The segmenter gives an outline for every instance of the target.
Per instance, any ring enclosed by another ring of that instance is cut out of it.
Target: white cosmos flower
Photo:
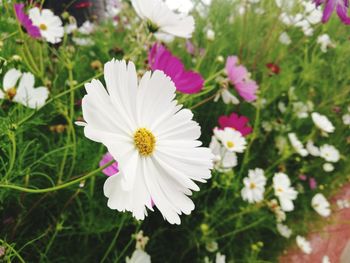
[[[215,136],[212,136],[212,139],[210,144],[209,147],[214,155],[214,166],[216,170],[220,171],[225,172],[230,170],[238,164],[237,160],[237,156],[235,152],[231,152],[226,149],[217,139]]]
[[[310,242],[308,241],[303,237],[298,235],[296,238],[296,242],[298,247],[306,254],[311,254],[312,250]]]
[[[280,198],[279,199],[282,210],[287,212],[292,211],[294,210],[294,206],[293,202],[297,197],[297,191],[291,186],[291,182],[289,178],[286,174],[282,173],[276,173],[273,178],[273,185],[276,197]]]
[[[313,112],[311,115],[313,121],[316,126],[322,131],[328,133],[333,133],[335,129],[335,128],[333,125],[326,116],[320,114],[316,112]]]
[[[290,37],[287,32],[282,32],[280,36],[279,35],[279,39],[280,43],[281,43],[285,45],[289,45],[293,42],[292,41]]]
[[[228,151],[233,152],[241,153],[244,152],[247,143],[246,140],[239,131],[238,131],[228,127],[223,130],[216,128],[214,130],[214,134],[216,137],[224,146]]]
[[[201,143],[198,139],[200,135],[200,126],[192,120],[193,115],[190,110],[184,109],[174,100],[176,89],[173,82],[162,71],[146,72],[138,84],[137,75],[134,63],[122,61],[113,60],[105,64],[104,73],[107,91],[99,80],[95,80],[85,85],[87,93],[82,102],[83,116],[86,122],[84,129],[85,136],[94,141],[102,143],[107,147],[109,152],[118,163],[119,173],[108,178],[104,185],[104,193],[108,200],[108,206],[119,211],[130,211],[139,220],[144,219],[147,214],[146,206],[153,211],[152,201],[166,219],[173,224],[180,224],[180,214],[190,214],[194,207],[194,203],[187,196],[200,189],[193,181],[204,182],[211,177],[212,161],[213,156],[209,148],[199,147]]]
[[[316,156],[320,156],[320,151],[319,147],[315,146],[313,141],[309,140],[306,145],[306,148],[310,155],[318,157]]]
[[[289,133],[288,136],[289,139],[291,144],[296,152],[300,155],[304,157],[308,155],[308,151],[306,150],[301,142],[297,137],[295,133]]]
[[[326,144],[320,147],[320,157],[324,158],[327,162],[333,162],[335,163],[339,161],[340,159],[340,154],[338,150],[333,146],[331,145]]]
[[[219,251],[216,255],[215,262],[216,263],[225,263],[226,261],[226,256],[221,254]]]
[[[145,251],[138,249],[136,249],[133,253],[130,259],[128,256],[126,259],[126,263],[151,263],[151,259],[150,255],[148,255]]]
[[[286,238],[290,238],[291,234],[292,234],[292,230],[286,225],[279,223],[277,225],[277,229],[278,231],[281,235],[282,236]]]
[[[330,172],[334,171],[335,168],[334,168],[333,164],[329,163],[324,163],[323,166],[322,165],[324,171],[326,172]]]
[[[90,35],[94,32],[95,28],[95,24],[91,22],[88,20],[86,21],[79,27],[78,32],[85,35]]]
[[[131,0],[132,4],[136,12],[142,19],[146,19],[151,24],[152,28],[176,36],[186,38],[190,38],[194,30],[195,21],[193,17],[182,14],[178,14],[171,11],[167,5],[161,0]]]
[[[312,199],[311,204],[312,206],[318,214],[324,217],[328,217],[331,213],[330,205],[328,201],[324,196],[323,194],[319,193],[317,193]]]
[[[331,40],[329,35],[327,34],[323,34],[319,36],[318,35],[317,42],[320,46],[322,52],[325,53],[327,52],[328,48],[334,48],[335,46],[335,45]]]
[[[62,39],[64,35],[64,28],[63,28],[61,19],[57,16],[50,10],[48,9],[43,9],[41,10],[37,7],[33,7],[35,8],[32,8],[28,11],[30,19],[33,21],[33,25],[37,26],[40,30],[41,36],[48,42],[54,44],[61,42]]]
[[[229,92],[227,88],[223,88],[217,93],[214,99],[214,102],[217,102],[221,96],[224,103],[227,104],[231,104],[231,103],[235,105],[239,104],[239,102],[238,98],[233,95],[233,94]]]
[[[35,80],[34,75],[30,73],[22,73],[18,70],[14,69],[10,69],[5,75],[3,81],[3,90],[4,91],[0,90],[0,99],[6,98],[30,108],[39,108],[43,106],[48,97],[49,93],[48,89],[46,87],[42,87],[34,88]]]
[[[344,114],[342,117],[342,118],[344,125],[349,126],[350,126],[350,113],[346,113],[348,114]]]
[[[322,259],[322,263],[331,263],[331,262],[328,256],[326,254]]]
[[[266,178],[262,169],[258,168],[256,168],[256,169],[248,171],[248,177],[243,178],[244,187],[241,192],[241,193],[243,200],[250,202],[248,203],[253,203],[262,201],[264,199],[264,195],[266,182]]]

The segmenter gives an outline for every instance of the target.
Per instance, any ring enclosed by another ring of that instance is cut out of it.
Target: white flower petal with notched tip
[[[308,151],[306,150],[301,142],[297,137],[295,133],[289,133],[288,136],[291,143],[295,151],[300,155],[304,157],[308,155]]]
[[[132,0],[132,4],[136,12],[142,19],[146,19],[159,28],[159,30],[172,35],[185,38],[190,38],[194,30],[194,20],[192,16],[177,14],[170,10],[168,6],[164,2],[160,0]]]
[[[328,217],[331,213],[330,205],[328,201],[324,196],[323,194],[319,193],[312,198],[311,204],[312,206],[318,214],[324,217]]]
[[[292,234],[292,230],[286,225],[279,223],[277,225],[277,229],[278,231],[281,235],[282,236],[286,238],[290,238],[291,234]]]
[[[303,237],[298,235],[296,238],[296,242],[299,248],[306,254],[311,254],[312,250],[310,242],[308,241]]]
[[[282,173],[276,173],[273,178],[273,185],[275,193],[275,194],[279,199],[282,210],[287,212],[292,211],[294,210],[294,206],[293,202],[297,197],[297,191],[291,186],[291,182],[289,178],[286,174]]]
[[[95,80],[85,85],[87,93],[82,100],[83,117],[86,123],[84,130],[85,136],[90,139],[104,144],[113,157],[118,163],[119,173],[107,179],[104,186],[104,193],[108,200],[108,206],[119,211],[130,211],[139,220],[144,219],[147,214],[146,207],[152,210],[152,200],[166,220],[173,224],[180,224],[180,214],[190,214],[195,207],[188,195],[200,189],[194,181],[204,182],[211,177],[212,162],[213,156],[209,148],[199,147],[201,143],[198,139],[200,135],[200,126],[192,120],[193,115],[190,110],[182,109],[174,99],[176,89],[173,82],[162,71],[146,72],[138,84],[136,69],[132,61],[128,64],[124,61],[113,60],[105,64],[104,72],[107,91],[99,80]]]
[[[33,25],[37,26],[39,29],[42,37],[48,42],[54,44],[61,42],[62,39],[64,35],[64,28],[63,28],[61,19],[57,16],[50,10],[48,9],[43,9],[41,10],[37,7],[33,7],[35,8],[31,8],[28,12],[29,16],[33,23]]]
[[[136,249],[133,253],[131,258],[127,257],[126,259],[126,263],[151,263],[151,259],[150,255],[149,255],[144,251],[140,249]]]
[[[3,79],[3,87],[4,91],[8,91],[8,90],[16,87],[18,81],[22,75],[21,71],[20,71],[16,69],[9,69],[11,70],[7,71]]]
[[[320,114],[316,112],[313,112],[311,115],[314,123],[320,130],[325,132],[328,133],[333,133],[335,129],[335,128],[333,125],[326,116]]]
[[[316,156],[320,156],[320,149],[316,146],[315,146],[313,141],[309,140],[306,145],[306,148],[310,155],[318,157]]]

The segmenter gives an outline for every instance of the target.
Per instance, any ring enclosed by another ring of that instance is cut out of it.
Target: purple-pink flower
[[[317,7],[318,6],[322,4],[324,4],[324,10],[322,20],[323,24],[324,23],[328,22],[333,12],[336,11],[338,16],[343,23],[349,25],[350,25],[350,17],[348,16],[349,0],[313,0]]]
[[[183,93],[191,94],[200,92],[199,91],[203,88],[204,80],[200,74],[193,71],[186,71],[184,66],[180,59],[174,56],[162,45],[155,43],[149,53],[148,60],[149,60],[149,64],[152,70],[159,70],[163,71],[166,75],[170,77],[175,84],[177,90]]]
[[[118,164],[116,161],[109,166],[102,170],[103,173],[108,176],[112,176],[118,173],[119,172],[118,168]],[[101,167],[114,160],[113,156],[108,152],[102,157],[102,158],[99,164],[100,168]]]
[[[238,114],[234,113],[230,114],[232,115],[226,116],[220,116],[218,120],[220,128],[223,129],[227,127],[232,128],[235,130],[239,131],[242,135],[242,136],[246,136],[251,133],[252,133],[252,127],[248,126],[249,119],[245,116],[239,116]]]
[[[257,98],[256,91],[257,93],[258,86],[256,82],[250,79],[250,74],[246,68],[238,63],[238,58],[235,56],[230,56],[227,58],[226,65],[226,70],[228,77],[230,81],[234,86],[237,91],[242,98],[248,102],[252,102],[256,100]]]
[[[14,7],[16,15],[17,18],[20,23],[25,29],[29,35],[33,38],[40,38],[41,36],[40,30],[37,26],[33,25],[33,23],[31,19],[29,17],[24,11],[24,4],[22,3],[18,4],[14,4]]]

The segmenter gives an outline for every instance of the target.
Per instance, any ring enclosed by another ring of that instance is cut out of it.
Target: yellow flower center
[[[230,148],[234,147],[234,143],[232,141],[228,141],[226,144],[228,148]]]
[[[44,24],[40,24],[39,26],[40,30],[44,30],[43,31],[47,30],[47,26]]]
[[[17,92],[15,87],[11,88],[6,91],[7,98],[10,100],[12,100],[15,96]]]
[[[156,141],[155,137],[152,133],[152,132],[145,128],[139,128],[134,134],[134,143],[136,147],[140,154],[144,156],[148,156],[152,154],[155,148],[155,145]]]
[[[278,192],[282,193],[283,191],[283,189],[281,188],[277,188],[277,192]]]
[[[250,189],[255,189],[256,188],[256,184],[252,182],[251,184],[250,182]]]

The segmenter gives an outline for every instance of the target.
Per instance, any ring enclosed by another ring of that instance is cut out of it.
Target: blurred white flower
[[[210,41],[214,41],[215,39],[215,33],[212,29],[208,29],[206,33],[206,38]]]
[[[155,31],[161,31],[178,37],[189,38],[191,37],[195,27],[194,18],[183,14],[178,14],[171,11],[167,5],[163,1],[159,0],[147,0],[149,1],[141,0],[131,0],[133,6],[135,10],[139,17],[146,20],[151,28]]]
[[[280,43],[281,43],[285,45],[290,45],[292,42],[290,37],[287,32],[282,32],[279,37],[279,39]]]
[[[69,23],[65,24],[64,28],[64,32],[67,34],[71,34],[72,33],[78,29],[76,20],[72,17],[70,17],[69,20],[70,20]]]
[[[206,247],[207,251],[212,253],[213,252],[214,252],[218,250],[218,244],[217,242],[212,240],[213,241],[210,241],[206,243]]]
[[[78,32],[85,35],[89,35],[93,33],[95,29],[95,24],[91,22],[88,20],[86,21],[78,28]]]
[[[310,155],[317,157],[320,156],[320,149],[316,146],[315,146],[313,141],[309,140],[306,145],[306,148]]]
[[[312,102],[311,101],[307,101],[306,103],[299,101],[298,102],[294,102],[292,105],[293,107],[293,111],[296,116],[301,119],[306,118],[309,116],[309,112],[312,111],[314,106]]]
[[[21,104],[25,106],[33,109],[42,107],[45,103],[49,95],[49,91],[46,87],[42,87],[34,88],[35,80],[34,75],[30,73],[21,73],[21,71],[14,69],[10,69],[5,75],[3,79],[3,92],[0,88],[0,99],[8,99]]]
[[[348,113],[344,115],[343,114],[342,118],[344,125],[350,126],[350,114]]]
[[[215,136],[212,136],[212,139],[210,144],[209,147],[214,155],[214,168],[219,171],[225,172],[230,170],[234,167],[236,167],[238,163],[237,161],[237,157],[235,152],[231,152],[226,149],[217,139]]]
[[[292,201],[296,199],[298,194],[296,190],[291,186],[291,182],[289,178],[286,174],[282,173],[276,173],[273,178],[273,184],[275,195],[279,199],[282,210],[287,212],[295,210],[294,209],[294,205]]]
[[[133,253],[130,259],[128,256],[126,259],[126,263],[151,263],[151,259],[150,255],[148,255],[145,251],[138,249],[136,249]]]
[[[286,238],[290,238],[290,237],[292,234],[292,230],[286,225],[279,223],[277,225],[277,229],[278,231],[281,235],[282,236]]]
[[[289,139],[291,144],[296,152],[303,157],[307,156],[309,154],[307,150],[306,150],[301,142],[297,137],[295,133],[289,133],[288,136]]]
[[[326,254],[322,259],[322,263],[331,263],[331,262],[328,256]]]
[[[244,152],[247,143],[246,140],[239,131],[237,131],[231,128],[226,128],[222,130],[217,128],[214,129],[214,134],[216,137],[223,145],[228,151],[233,152],[240,153]]]
[[[216,258],[215,263],[225,263],[226,261],[226,256],[221,254],[219,251],[216,255]]]
[[[91,46],[95,44],[93,40],[91,38],[87,37],[82,38],[80,37],[73,37],[72,40],[76,45],[81,46]]]
[[[276,5],[280,8],[284,9],[285,10],[289,10],[293,8],[296,2],[292,0],[275,0]]]
[[[323,170],[326,172],[330,172],[334,171],[335,168],[334,168],[333,164],[329,163],[324,163],[323,166]]]
[[[267,203],[268,207],[273,211],[276,217],[276,221],[279,223],[280,223],[286,220],[286,214],[281,208],[276,199],[273,199]]]
[[[221,96],[222,99],[225,104],[232,104],[236,105],[240,103],[239,102],[238,98],[231,93],[229,92],[227,88],[222,88],[216,95],[214,99],[214,102],[217,102]]]
[[[344,199],[338,199],[336,202],[339,209],[341,209],[350,208],[350,204],[348,200]]]
[[[320,149],[320,156],[328,162],[333,162],[335,163],[339,161],[340,159],[340,154],[338,150],[332,145],[324,144],[326,145],[321,146]]]
[[[326,53],[328,48],[334,48],[335,46],[335,45],[331,40],[328,34],[323,34],[319,36],[318,35],[317,42],[319,45],[320,43],[321,51],[324,53]]]
[[[330,205],[328,201],[324,196],[323,194],[319,193],[317,193],[312,199],[311,204],[315,211],[320,215],[324,217],[328,217],[331,213]]]
[[[320,114],[316,112],[313,112],[311,115],[313,121],[316,126],[317,127],[322,131],[326,133],[333,133],[335,129],[335,128],[333,125],[326,116]]]
[[[262,201],[264,199],[264,195],[266,182],[266,178],[262,169],[258,168],[256,168],[256,169],[248,171],[248,177],[245,177],[243,180],[244,187],[241,192],[242,198],[244,200],[249,202],[250,203],[254,203]]]
[[[64,28],[63,28],[61,19],[57,16],[56,17],[52,11],[48,9],[44,9],[40,10],[37,6],[33,8],[29,9],[28,13],[31,20],[32,20],[33,24],[39,28],[41,35],[47,42],[54,44],[61,42],[62,39],[64,35]]]
[[[298,247],[306,254],[311,254],[312,250],[312,248],[310,242],[308,241],[303,237],[298,235],[296,238],[296,242]]]

